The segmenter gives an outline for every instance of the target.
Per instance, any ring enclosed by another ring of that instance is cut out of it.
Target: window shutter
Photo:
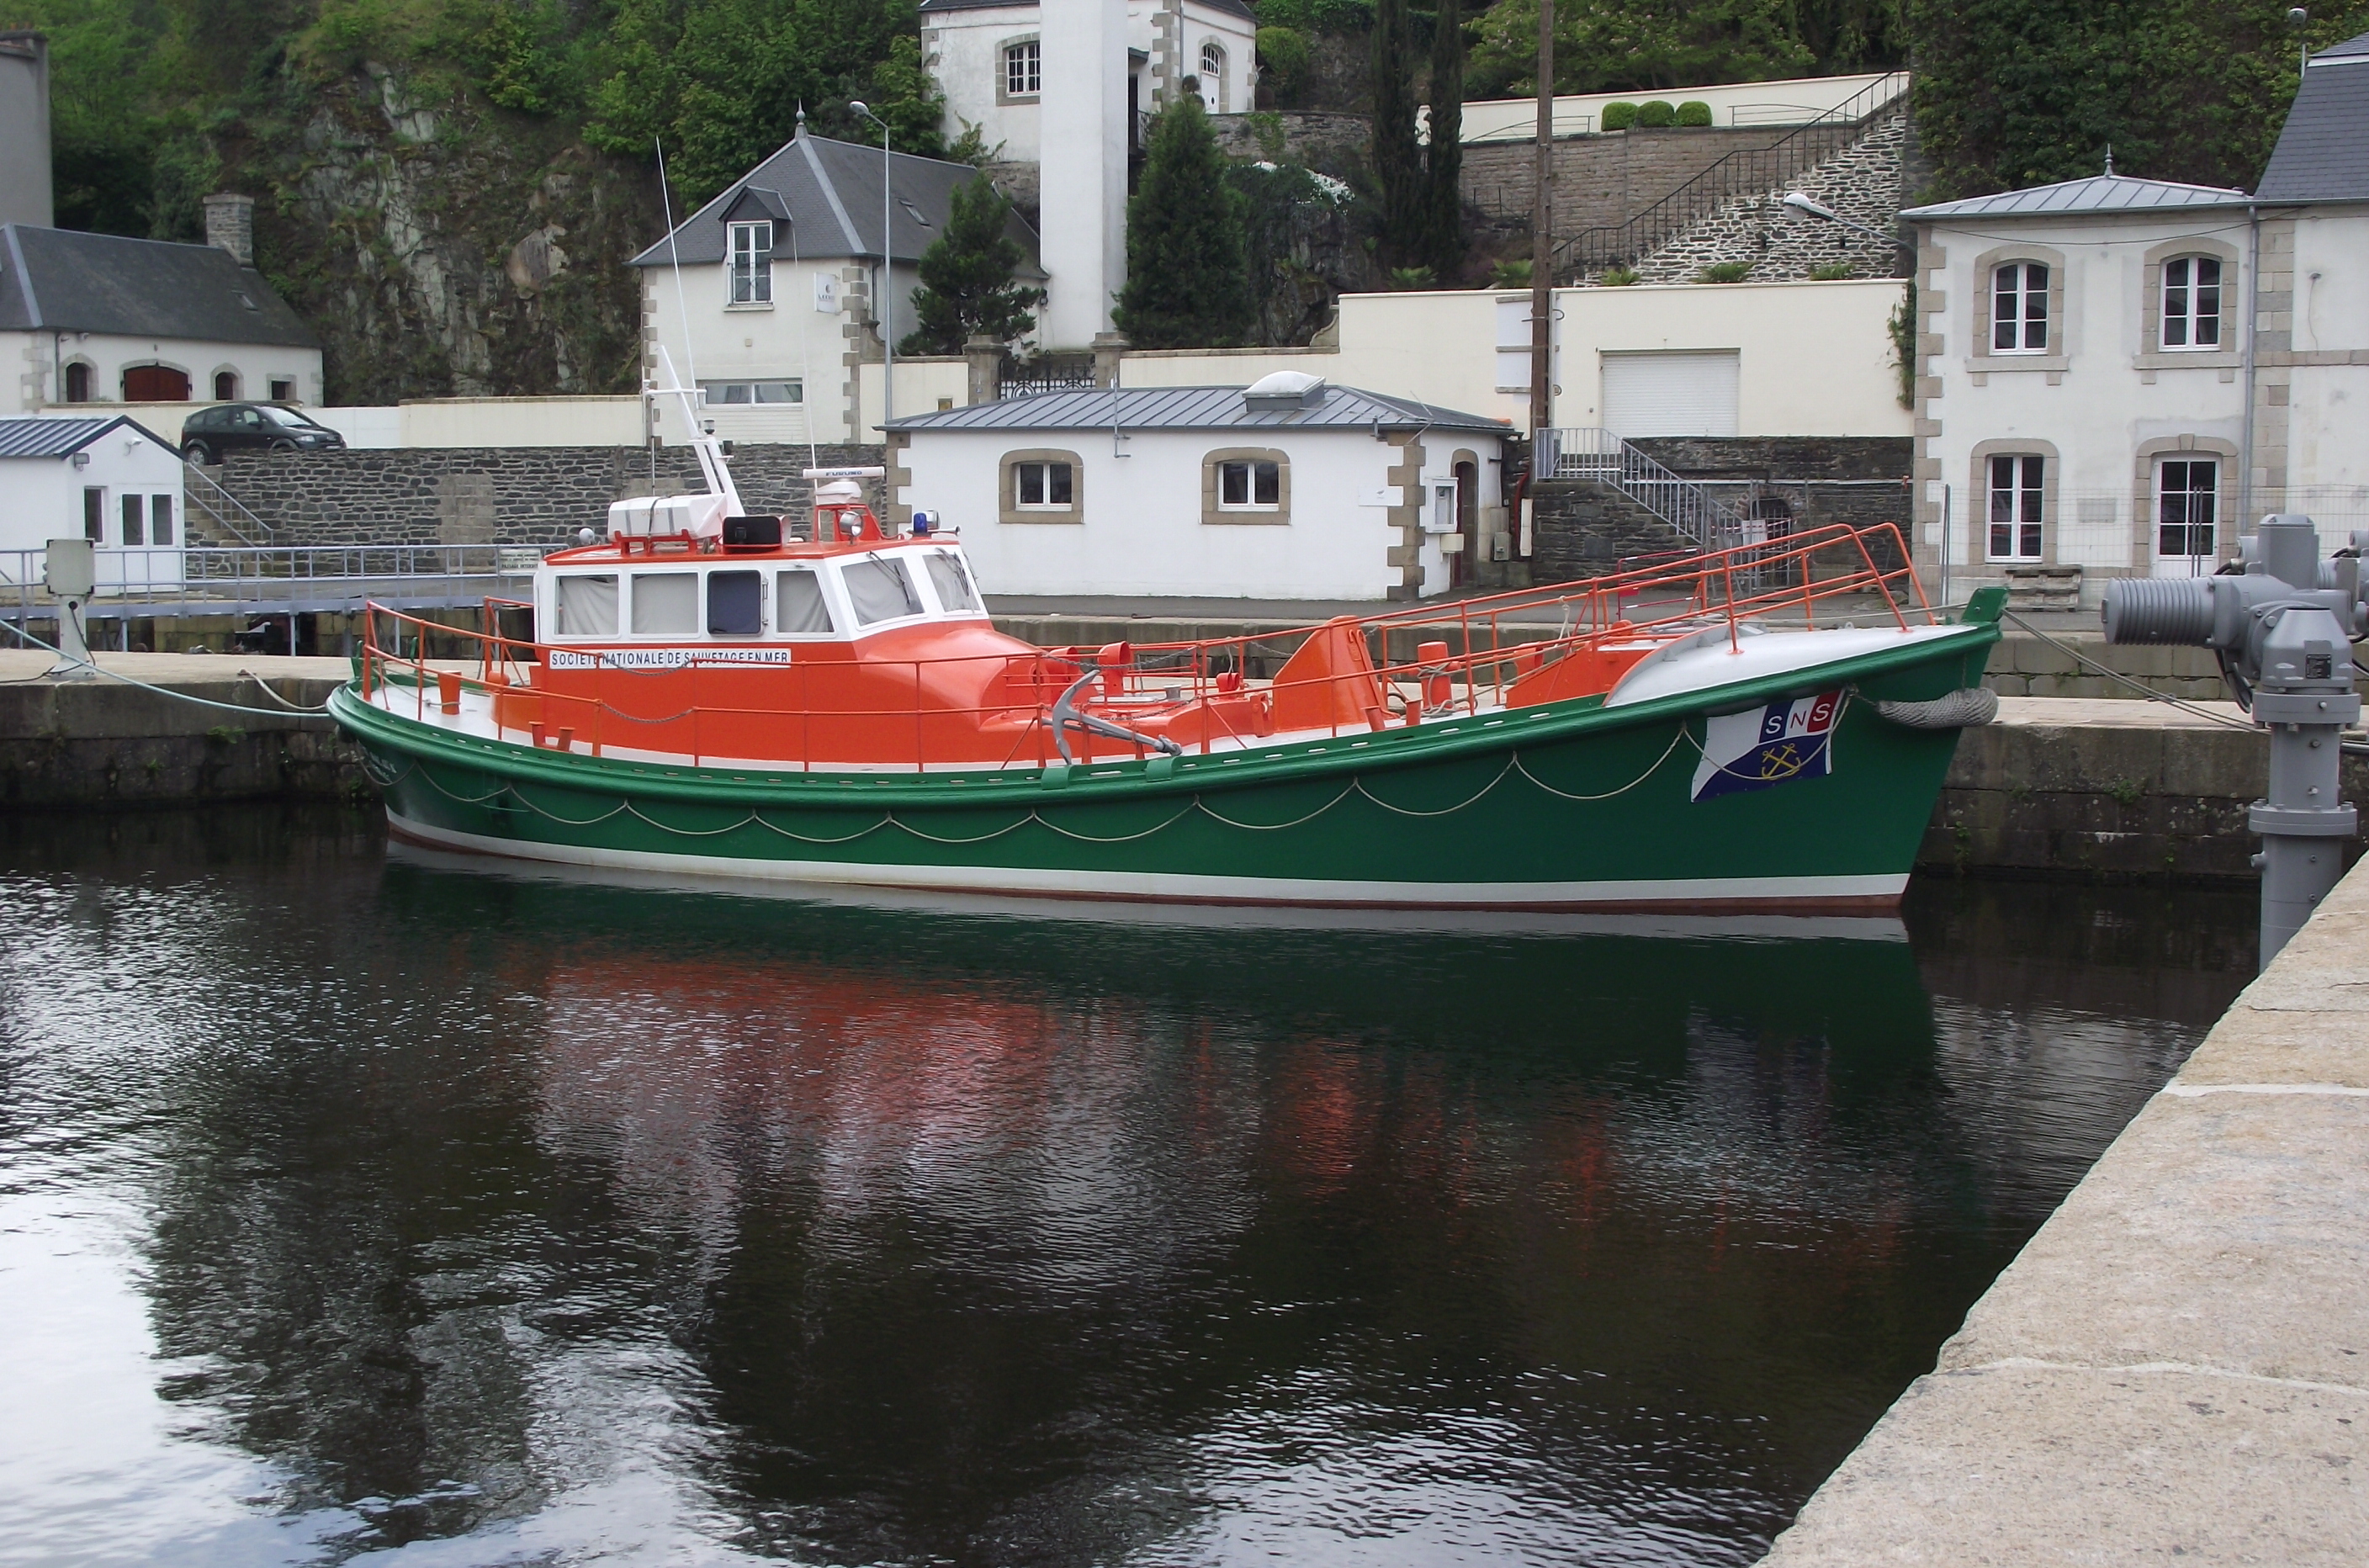
[[[1732,437],[1738,433],[1740,354],[1731,351],[1653,353],[1608,353],[1603,356],[1603,420],[1605,428],[1622,437],[1682,436]]]

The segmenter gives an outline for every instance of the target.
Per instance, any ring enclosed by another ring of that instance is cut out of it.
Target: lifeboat
[[[827,471],[807,516],[745,516],[711,441],[709,494],[619,502],[605,537],[544,557],[529,602],[488,601],[479,630],[462,633],[372,605],[366,642],[331,710],[363,750],[396,836],[432,847],[601,867],[1047,897],[1369,908],[1888,910],[1900,898],[1958,736],[1996,706],[1979,687],[2003,596],[1987,589],[1955,618],[1927,604],[1896,530],[1831,527],[1553,587],[1335,619],[1287,631],[1180,643],[1041,647],[997,629],[956,532],[886,525],[861,498],[855,471]]]

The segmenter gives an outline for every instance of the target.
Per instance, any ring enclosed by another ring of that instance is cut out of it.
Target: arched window
[[[1996,353],[2043,353],[2048,349],[2050,268],[2043,263],[2018,261],[1997,267],[1993,273],[1992,351]]]
[[[1003,52],[1004,78],[1004,94],[1006,97],[1035,97],[1041,93],[1041,53],[1039,40],[1029,40],[1007,45]]]
[[[2162,288],[2161,347],[2166,350],[2218,349],[2221,345],[2221,260],[2205,255],[2174,258],[2164,264]]]
[[[1223,49],[1214,41],[1205,41],[1200,52],[1199,83],[1206,106],[1212,112],[1220,112],[1224,109],[1225,54]]]
[[[64,401],[71,403],[85,403],[92,400],[92,368],[87,362],[77,361],[67,364],[64,372]]]
[[[238,395],[238,379],[235,372],[223,371],[216,372],[213,378],[213,397],[216,401],[226,402],[237,400]]]

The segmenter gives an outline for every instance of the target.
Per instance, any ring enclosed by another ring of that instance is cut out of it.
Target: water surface
[[[1288,919],[839,901],[537,876],[388,851],[368,818],[269,811],[0,822],[0,1288],[13,1356],[0,1388],[0,1562],[716,1563],[1746,1563],[1933,1354],[1993,1276],[2252,973],[2250,894],[1944,884],[1918,888],[1906,921]]]

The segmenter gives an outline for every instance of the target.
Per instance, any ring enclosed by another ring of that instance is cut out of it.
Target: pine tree
[[[1234,346],[1247,330],[1253,317],[1240,200],[1227,179],[1227,164],[1197,96],[1185,92],[1152,120],[1146,163],[1127,213],[1127,279],[1114,315],[1117,325],[1139,348],[1211,348]]]
[[[1008,232],[1009,202],[982,177],[955,188],[945,231],[925,250],[917,266],[922,285],[911,296],[917,327],[897,346],[898,354],[959,354],[971,336],[982,335],[1005,344],[1024,335],[1034,326],[1033,308],[1044,300],[1044,291],[1016,285],[1013,276],[1024,254]]]
[[[1426,260],[1427,200],[1421,154],[1416,138],[1409,19],[1406,0],[1377,0],[1372,36],[1372,108],[1371,162],[1380,198],[1379,244],[1385,266],[1418,264]]]
[[[1465,51],[1461,0],[1437,0],[1432,58],[1427,176],[1425,259],[1442,283],[1454,284],[1466,255],[1460,186],[1460,138]]]

